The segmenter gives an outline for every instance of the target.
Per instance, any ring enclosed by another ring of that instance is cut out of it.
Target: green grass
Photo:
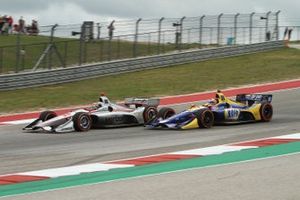
[[[34,36],[20,35],[20,41],[22,45],[30,44],[34,44],[47,42],[49,41],[49,37],[43,36]],[[17,40],[17,35],[1,35],[0,40],[0,46],[7,46],[16,45]],[[56,38],[56,40],[62,40],[64,39]]]
[[[97,78],[65,84],[12,91],[0,92],[0,113],[16,112],[69,106],[87,104],[97,101],[100,92],[104,92],[113,100],[121,100],[126,97],[138,96],[148,97],[169,95],[184,94],[209,90],[221,89],[243,85],[269,82],[292,79],[300,77],[300,50],[294,49],[283,48],[278,50],[274,51],[208,61],[190,64],[136,72]]]

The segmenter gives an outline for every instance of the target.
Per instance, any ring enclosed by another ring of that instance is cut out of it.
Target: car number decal
[[[225,118],[228,119],[232,119],[230,120],[234,119],[237,119],[240,113],[240,111],[241,110],[232,108],[230,109],[225,109]]]

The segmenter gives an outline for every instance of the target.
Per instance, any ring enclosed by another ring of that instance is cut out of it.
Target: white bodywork
[[[143,114],[146,106],[140,106],[144,104],[148,99],[137,99],[131,98],[129,102],[125,100],[125,106],[118,105],[110,102],[108,98],[104,96],[101,96],[98,103],[94,104],[91,108],[81,109],[75,110],[70,112],[53,118],[45,121],[38,119],[33,122],[24,128],[24,130],[43,130],[47,132],[70,132],[75,131],[74,125],[73,118],[76,113],[82,112],[87,113],[92,117],[103,118],[107,118],[115,120],[122,116],[131,116],[135,118],[138,124],[144,124],[144,119]],[[109,125],[103,127],[113,127],[119,125]],[[158,101],[154,102],[159,103],[159,99]],[[136,107],[137,104],[139,107]]]

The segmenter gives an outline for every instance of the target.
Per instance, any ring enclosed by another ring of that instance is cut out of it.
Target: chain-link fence
[[[0,46],[0,73],[15,73],[23,71],[27,71],[75,66],[90,63],[137,57],[151,55],[156,55],[169,52],[195,48],[208,48],[229,45],[239,45],[263,42],[280,39],[278,22],[279,18],[279,12],[269,12],[267,13],[233,14],[206,15],[195,17],[144,19],[103,22],[87,22],[80,24],[45,26],[40,27],[40,31],[39,36],[30,36],[22,34],[18,34],[7,36],[2,36],[14,40],[15,45]]]

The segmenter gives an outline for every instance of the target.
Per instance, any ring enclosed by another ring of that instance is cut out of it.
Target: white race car
[[[157,113],[157,107],[159,104],[159,99],[126,98],[124,105],[120,105],[112,103],[110,101],[106,96],[102,95],[99,98],[99,102],[91,107],[90,108],[78,109],[62,115],[58,115],[52,111],[45,111],[41,112],[39,118],[35,120],[24,128],[22,130],[31,131],[61,132],[83,131],[87,131],[92,128],[99,128],[120,127],[142,125],[152,119],[156,117]]]

